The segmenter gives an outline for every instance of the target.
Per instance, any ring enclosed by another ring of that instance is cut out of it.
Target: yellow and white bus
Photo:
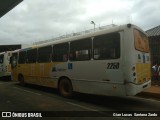
[[[116,96],[122,96],[135,95],[138,93],[151,86],[150,59],[148,39],[144,32],[138,27],[132,24],[125,24],[127,25],[116,26],[112,28],[93,32],[88,34],[75,36],[58,40],[33,47],[19,50],[13,52],[12,61],[12,79],[17,80],[21,83],[27,83],[56,88],[58,88],[62,96],[66,97],[70,97],[74,91],[82,93],[103,95]]]
[[[1,79],[7,77],[8,79],[11,75],[11,67],[10,63],[11,51],[7,51],[5,52],[1,52],[0,55],[0,77]]]

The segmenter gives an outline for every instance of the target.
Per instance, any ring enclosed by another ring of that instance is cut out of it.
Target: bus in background
[[[1,52],[0,55],[0,79],[4,80],[6,77],[8,81],[9,79],[10,81],[11,74],[11,70],[10,59],[12,52],[11,51],[7,51],[5,52]]]
[[[13,52],[11,61],[12,67],[12,80],[18,81],[22,84],[26,83],[33,84],[55,88],[59,90],[61,95],[65,97],[71,97],[74,91],[82,93],[102,95],[117,96],[124,96],[135,95],[138,93],[151,86],[150,59],[148,39],[146,35],[143,30],[136,26],[132,24],[124,24],[126,25],[115,26],[111,28],[81,35],[75,36],[69,38],[65,38],[33,47],[19,50]]]

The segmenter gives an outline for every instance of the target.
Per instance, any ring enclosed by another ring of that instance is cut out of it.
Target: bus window
[[[11,67],[13,68],[17,66],[18,53],[13,53],[11,59]]]
[[[19,58],[18,62],[19,64],[23,64],[26,63],[26,51],[23,51],[19,52]]]
[[[136,29],[134,29],[134,36],[135,48],[140,51],[147,52],[148,54],[149,50],[149,45],[147,36],[143,33]]]
[[[37,59],[37,49],[30,49],[32,50],[28,50],[27,53],[27,62],[30,63],[36,63]]]
[[[92,40],[89,38],[81,40],[71,42],[70,47],[70,60],[73,61],[81,61],[90,60],[91,58],[91,54],[92,44]]]
[[[1,56],[0,54],[0,63],[3,63],[4,57],[3,53]]]
[[[58,44],[53,46],[53,54],[52,61],[59,62],[64,62],[68,60],[69,45],[68,43],[67,43],[61,43],[63,44]]]
[[[38,62],[41,63],[51,62],[52,46],[48,46],[46,47],[42,47],[38,49]]]
[[[95,60],[113,59],[117,59],[120,58],[120,34],[118,33],[113,33],[111,34],[103,35],[95,37],[93,41],[94,57]]]

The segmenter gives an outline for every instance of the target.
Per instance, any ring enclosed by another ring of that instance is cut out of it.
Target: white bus
[[[10,78],[11,74],[11,67],[10,63],[11,51],[8,51],[0,53],[0,78],[4,78],[5,77]]]
[[[12,79],[17,80],[22,84],[26,83],[58,88],[62,96],[66,97],[70,97],[74,91],[82,93],[102,95],[117,96],[122,96],[135,95],[138,93],[151,86],[150,59],[148,39],[146,35],[143,30],[136,26],[131,24],[125,24],[127,25],[116,26],[112,28],[93,32],[88,34],[75,36],[58,40],[26,49],[23,49],[13,52],[12,61]]]

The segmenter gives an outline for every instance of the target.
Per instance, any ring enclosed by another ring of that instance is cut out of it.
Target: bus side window
[[[26,51],[23,51],[19,52],[19,58],[18,63],[21,64],[25,64],[26,62]]]
[[[84,39],[75,41],[72,41],[70,44],[70,60],[73,61],[83,61],[90,60],[92,56],[92,40],[89,38]]]
[[[95,37],[93,41],[93,43],[94,55],[93,55],[95,60],[99,60],[112,59],[116,59],[120,57],[120,34],[118,33],[113,33],[111,34],[103,35]]]
[[[69,46],[69,44],[67,43],[60,43],[62,44],[57,44],[53,46],[53,54],[52,61],[59,62],[64,62],[68,61]]]
[[[38,49],[38,62],[40,63],[44,63],[51,62],[52,46],[45,46],[47,47],[42,47]]]
[[[116,53],[116,47],[115,49],[114,47],[110,49],[110,58],[116,59],[117,55],[116,57],[117,54]]]
[[[25,60],[29,63],[36,63],[37,59],[37,49],[32,49],[27,51],[27,55],[26,59],[28,60]]]

